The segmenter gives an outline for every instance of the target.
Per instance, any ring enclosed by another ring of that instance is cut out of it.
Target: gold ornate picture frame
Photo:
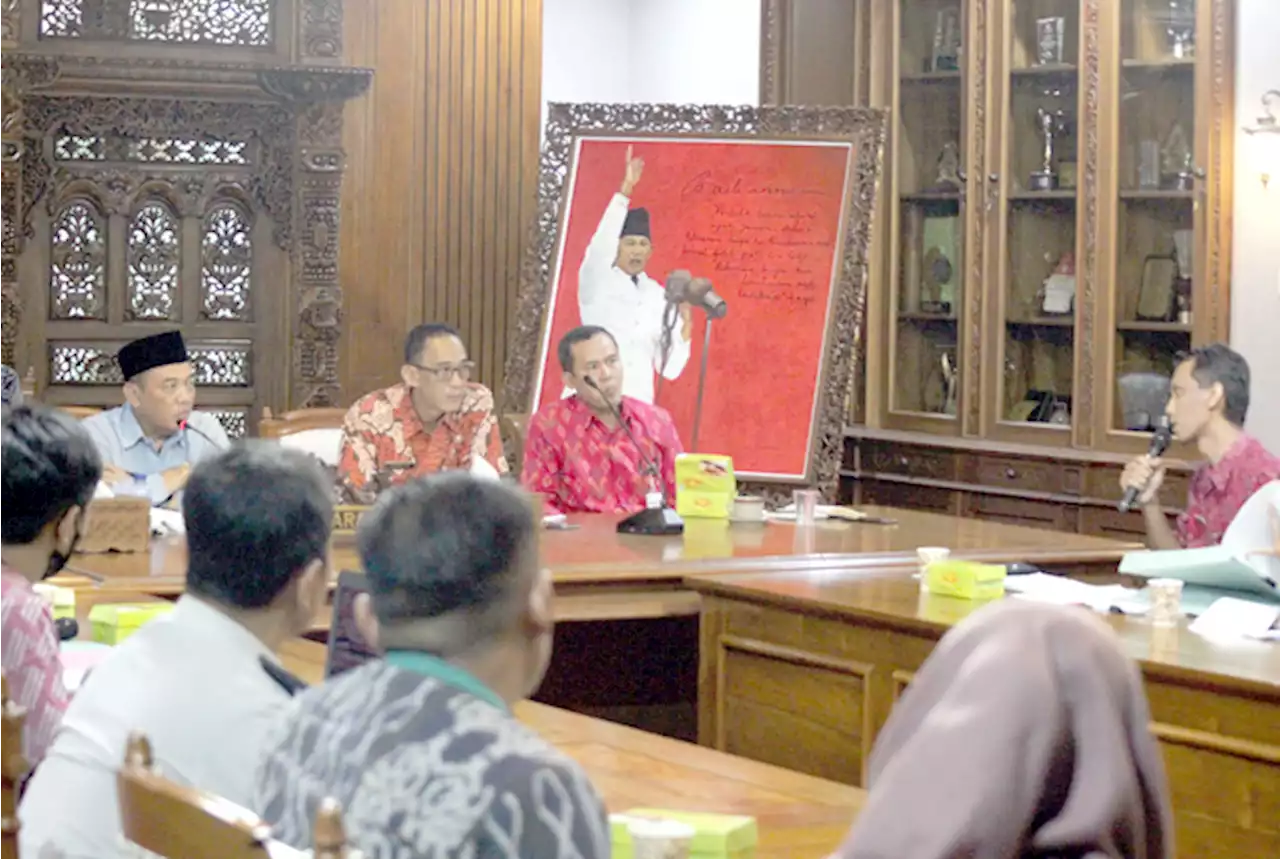
[[[835,500],[843,449],[845,409],[863,334],[872,218],[881,168],[887,114],[868,108],[566,104],[550,104],[538,186],[538,208],[521,269],[521,292],[507,360],[502,405],[506,414],[528,413],[559,391],[552,334],[578,322],[566,303],[576,306],[578,257],[616,186],[631,146],[645,162],[646,189],[629,198],[652,213],[654,255],[648,273],[661,281],[677,268],[710,278],[731,308],[714,328],[700,312],[685,378],[665,382],[659,373],[657,402],[670,409],[691,452],[681,406],[698,376],[695,426],[707,414],[705,453],[734,452],[712,449],[723,440],[731,407],[736,440],[751,412],[760,417],[758,441],[734,456],[742,491],[765,495],[772,502],[789,501],[792,488],[810,485]],[[753,407],[734,406],[723,393],[737,386],[751,391]],[[744,251],[714,245],[717,231]],[[714,376],[705,409],[701,383]],[[778,434],[793,439],[769,454]],[[792,341],[769,345],[770,332]],[[708,374],[706,355],[716,364]]]

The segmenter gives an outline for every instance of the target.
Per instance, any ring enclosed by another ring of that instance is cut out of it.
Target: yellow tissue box
[[[66,618],[74,619],[76,605],[75,590],[45,583],[38,583],[33,585],[33,590],[50,604],[53,618],[57,619]]]
[[[675,466],[676,498],[676,511],[683,518],[712,518],[727,519],[730,515],[736,494],[736,481],[731,457],[720,455],[686,453],[677,456]]]
[[[974,600],[988,600],[1003,596],[1007,570],[1005,566],[949,559],[936,561],[927,565],[925,572],[926,585],[930,593]]]
[[[659,818],[688,824],[696,830],[691,847],[691,857],[698,859],[748,859],[754,855],[758,842],[758,829],[755,817],[654,809],[634,809],[610,816],[613,859],[632,859],[633,849],[627,823],[629,817]]]
[[[89,614],[93,641],[105,644],[114,645],[121,643],[147,622],[172,611],[174,603],[166,602],[134,604],[100,604],[92,607]]]

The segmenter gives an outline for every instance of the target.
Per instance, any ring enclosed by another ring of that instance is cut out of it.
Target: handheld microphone
[[[623,519],[617,524],[617,531],[621,533],[652,535],[682,534],[684,528],[683,519],[669,506],[664,479],[656,462],[646,454],[638,439],[622,416],[619,410],[603,392],[596,381],[591,376],[583,376],[585,383],[600,396],[611,413],[618,421],[635,447],[642,461],[642,473],[651,476],[658,487],[661,500],[661,507],[649,507]]]
[[[681,269],[671,272],[666,279],[665,288],[665,297],[668,303],[674,305],[684,302],[701,309],[712,319],[722,319],[727,313],[727,302],[714,289],[711,281],[704,277],[693,277],[688,270]]]
[[[1147,455],[1153,458],[1161,456],[1168,448],[1172,440],[1172,428],[1168,416],[1164,415],[1160,419],[1159,423],[1152,437],[1148,450]],[[1128,512],[1134,507],[1141,492],[1145,489],[1145,485],[1141,487],[1132,487],[1128,488],[1118,506],[1120,512]]]

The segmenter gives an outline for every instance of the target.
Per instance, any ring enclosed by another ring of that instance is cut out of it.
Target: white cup
[[[820,495],[820,491],[809,489],[798,489],[793,492],[793,501],[795,513],[795,521],[798,526],[807,527],[815,525],[817,515],[817,508]]]
[[[746,522],[762,522],[764,518],[764,501],[760,496],[744,495],[736,497],[733,503],[732,515],[734,520]]]
[[[627,824],[633,847],[633,859],[689,859],[693,839],[697,831],[691,825],[667,819],[631,818]]]
[[[1181,604],[1181,595],[1184,584],[1181,580],[1166,578],[1149,579],[1148,588],[1150,600],[1149,618],[1153,626],[1162,627],[1176,627],[1182,615]]]

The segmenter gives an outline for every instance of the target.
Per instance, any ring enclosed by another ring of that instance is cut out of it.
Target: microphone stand
[[[616,406],[603,393],[593,378],[584,376],[585,383],[599,394],[607,407],[623,429],[635,447],[642,461],[641,473],[651,478],[660,489],[655,492],[646,493],[646,508],[619,521],[616,529],[618,533],[661,536],[680,534],[685,530],[683,520],[669,504],[661,471],[656,462],[646,455],[638,440]]]
[[[700,358],[699,374],[690,450],[695,453],[699,450],[698,443],[702,412],[703,400],[712,330],[713,317],[709,313],[706,317],[704,337],[704,343]]]

